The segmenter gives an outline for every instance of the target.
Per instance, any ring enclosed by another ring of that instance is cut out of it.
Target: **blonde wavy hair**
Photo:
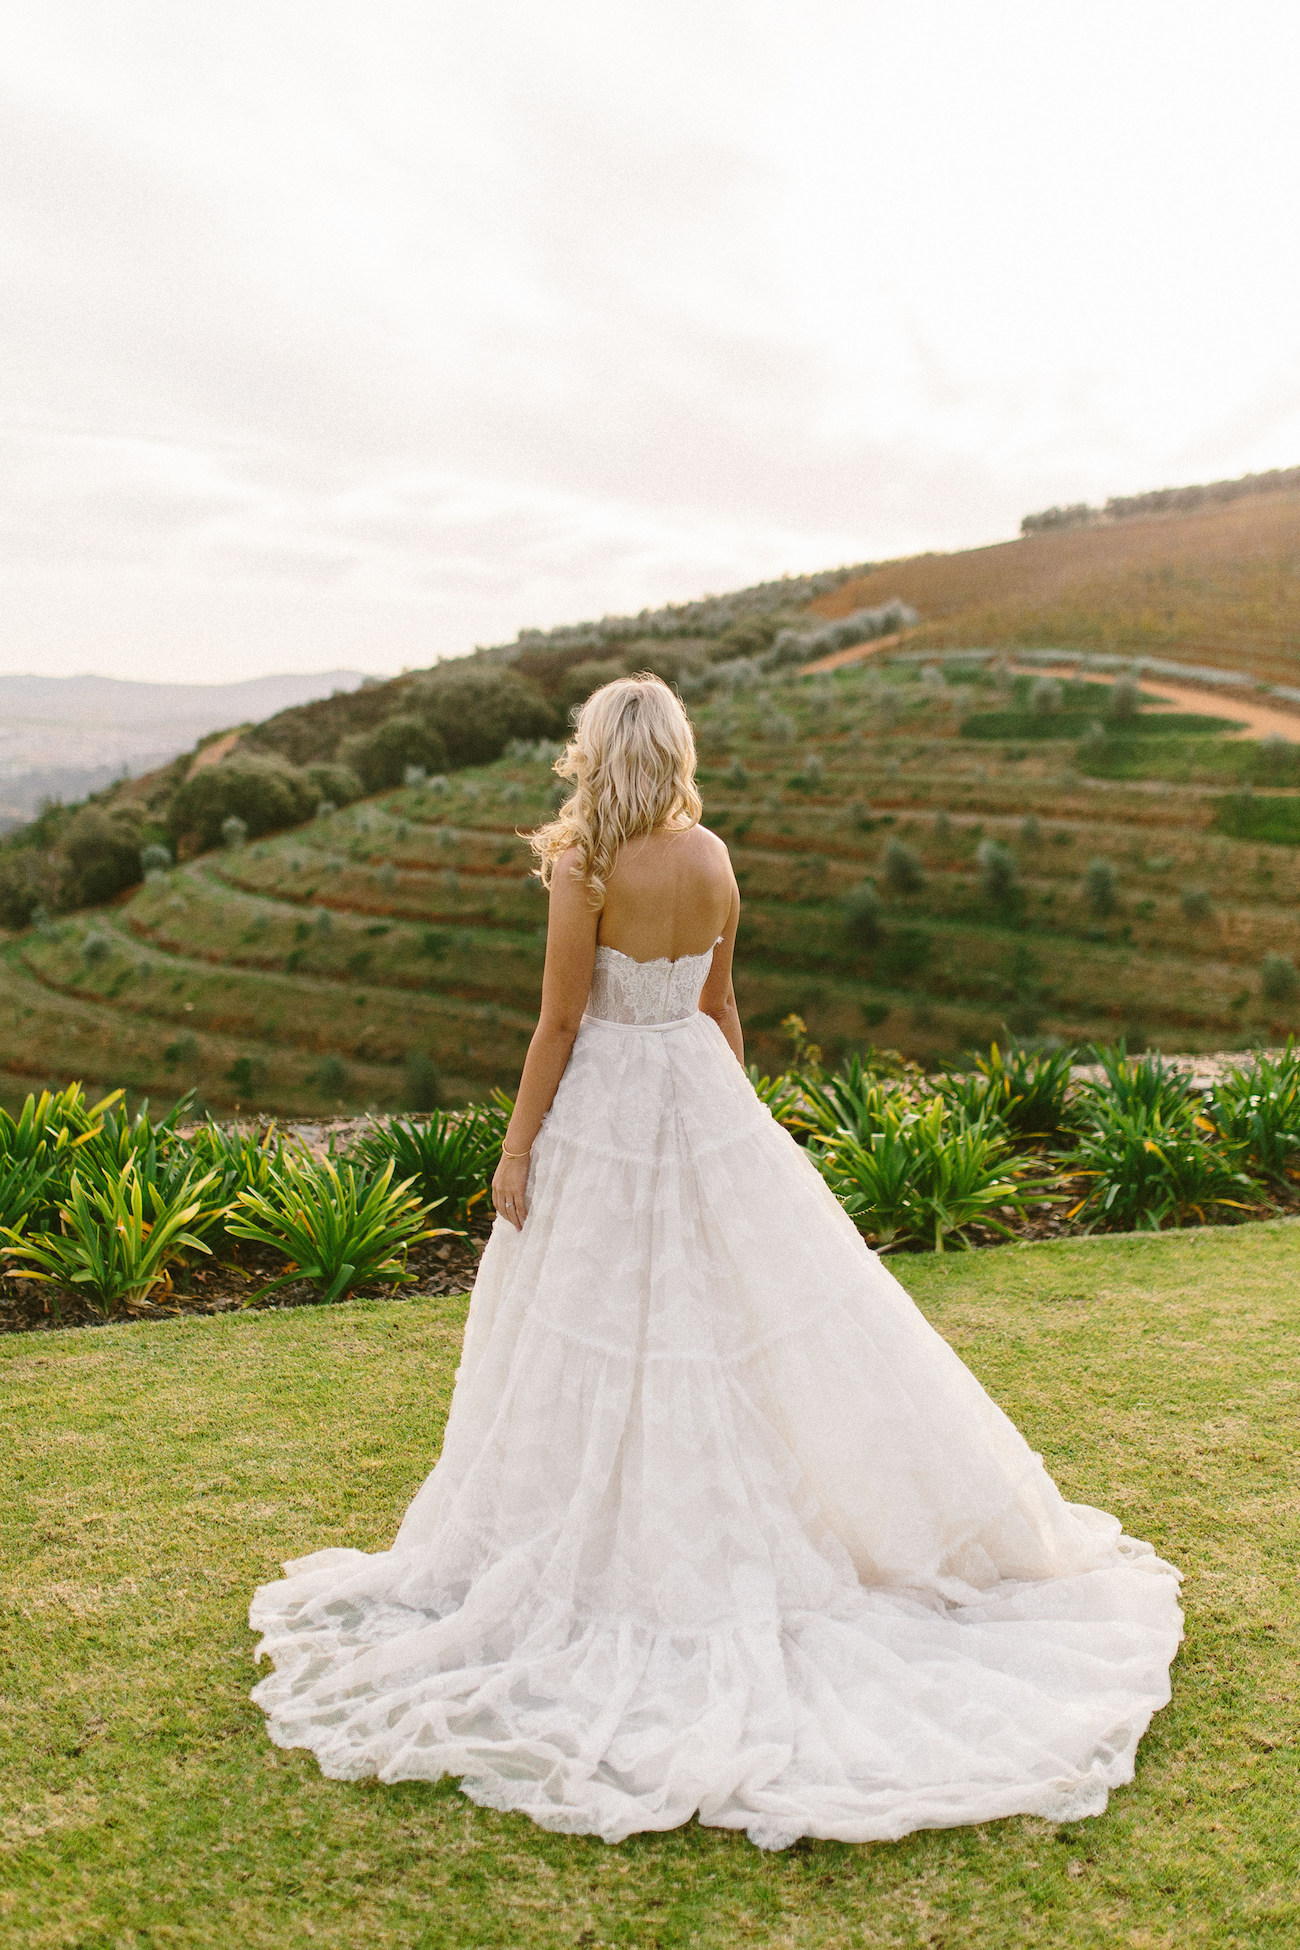
[[[553,820],[528,836],[538,863],[535,871],[545,887],[550,885],[557,860],[571,848],[578,853],[575,875],[585,883],[595,910],[604,906],[605,884],[623,845],[658,828],[685,831],[699,823],[703,806],[695,784],[696,752],[691,723],[677,694],[655,674],[643,673],[605,684],[592,693],[579,712],[572,738],[553,768],[562,779],[574,781],[574,789]]]

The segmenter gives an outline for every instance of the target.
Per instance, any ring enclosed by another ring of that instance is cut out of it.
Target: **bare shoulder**
[[[707,828],[699,825],[695,830],[699,837],[699,858],[710,872],[726,879],[729,884],[735,881],[730,852],[724,840]]]
[[[697,836],[697,842],[712,858],[729,860],[730,856],[724,841],[710,829],[700,824],[692,829],[693,836]]]
[[[578,847],[570,847],[555,858],[550,879],[549,892],[553,911],[558,906],[564,909],[586,905],[586,890],[582,875],[582,858]]]

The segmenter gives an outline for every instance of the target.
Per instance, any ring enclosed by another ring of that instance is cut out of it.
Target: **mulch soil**
[[[237,1249],[194,1267],[173,1267],[173,1290],[159,1290],[153,1302],[114,1314],[111,1319],[163,1320],[188,1315],[212,1315],[247,1309],[263,1310],[324,1304],[310,1281],[293,1281],[258,1299],[259,1291],[284,1272],[284,1262],[258,1257],[241,1241]],[[111,1324],[74,1291],[39,1281],[0,1279],[0,1334]],[[421,1243],[408,1257],[408,1271],[415,1276],[408,1284],[367,1289],[396,1298],[461,1293],[472,1287],[487,1232],[461,1237],[440,1238]]]

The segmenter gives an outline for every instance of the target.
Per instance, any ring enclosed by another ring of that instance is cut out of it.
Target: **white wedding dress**
[[[442,1454],[386,1552],[328,1549],[298,1560],[256,1594],[250,1618],[275,1669],[253,1692],[279,1745],[310,1747],[328,1777],[433,1780],[452,1773],[474,1801],[609,1841],[698,1818],[773,1849],[809,1835],[858,1842],[1030,1812],[1059,1822],[1101,1812],[1111,1788],[1132,1778],[1137,1741],[1169,1694],[1168,1669],[1181,1635],[1177,1572],[1102,1512],[1064,1501],[1035,1453],[866,1246],[809,1161],[758,1100],[715,1023],[696,1009],[710,955],[641,964],[601,947],[585,1020],[534,1152],[523,1232],[498,1220],[477,1277]]]

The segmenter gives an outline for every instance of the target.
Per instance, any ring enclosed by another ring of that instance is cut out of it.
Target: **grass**
[[[1274,795],[1243,794],[1228,795],[1220,803],[1216,819],[1218,830],[1236,839],[1295,845],[1300,843],[1300,798]]]
[[[1173,784],[1205,784],[1226,787],[1287,787],[1300,783],[1296,757],[1300,747],[1277,752],[1254,739],[1231,740],[1220,737],[1178,735],[1153,738],[1142,729],[1134,733],[1118,733],[1109,729],[1103,742],[1082,747],[1076,759],[1080,772],[1098,779],[1163,781]],[[1278,837],[1295,841],[1295,829]]]
[[[273,1750],[246,1695],[253,1678],[245,1605],[282,1557],[331,1544],[383,1548],[437,1450],[460,1343],[464,1300],[417,1299],[11,1338],[2,1349],[10,1495],[0,1513],[6,1564],[5,1850],[0,1892],[5,1941],[28,1950],[193,1946],[566,1950],[574,1946],[934,1950],[1284,1949],[1300,1932],[1295,1712],[1300,1621],[1294,1578],[1300,1519],[1293,1435],[1300,1400],[1300,1229],[1284,1222],[1233,1231],[1059,1244],[899,1263],[918,1302],[1025,1430],[1069,1495],[1106,1506],[1185,1570],[1189,1627],[1170,1709],[1158,1716],[1139,1754],[1138,1778],[1101,1819],[1060,1830],[1030,1818],[859,1848],[813,1842],[767,1857],[736,1836],[692,1827],[610,1848],[469,1806],[452,1786],[323,1782],[309,1756]]]

